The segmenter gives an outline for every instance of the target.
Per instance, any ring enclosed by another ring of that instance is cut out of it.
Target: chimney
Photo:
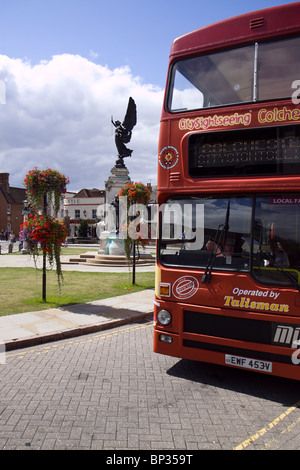
[[[9,192],[9,173],[0,173],[0,186],[3,186],[6,192]]]

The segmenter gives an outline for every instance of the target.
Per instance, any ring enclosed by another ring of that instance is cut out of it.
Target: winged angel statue
[[[120,121],[114,121],[112,116],[111,121],[115,128],[115,143],[117,148],[118,154],[118,159],[116,162],[116,167],[125,167],[124,162],[124,158],[131,156],[133,150],[128,149],[125,145],[130,142],[132,134],[132,128],[136,125],[137,121],[137,116],[136,105],[133,99],[130,96],[126,113],[124,120],[122,125]]]

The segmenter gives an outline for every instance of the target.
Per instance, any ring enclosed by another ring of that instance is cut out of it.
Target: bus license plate
[[[271,362],[248,358],[230,355],[225,354],[225,363],[229,365],[241,367],[249,369],[258,370],[266,372],[272,372],[272,364]]]

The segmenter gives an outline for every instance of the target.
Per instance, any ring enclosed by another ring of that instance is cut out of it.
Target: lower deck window
[[[167,200],[161,209],[162,215],[159,243],[159,256],[162,263],[169,266],[186,267],[204,269],[244,272],[250,272],[260,283],[267,284],[289,285],[299,281],[300,272],[300,195],[289,195],[275,194],[270,196],[244,197],[237,197],[233,196],[224,198],[202,197],[171,198]]]

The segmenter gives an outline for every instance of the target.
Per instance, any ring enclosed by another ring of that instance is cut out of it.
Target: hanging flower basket
[[[118,197],[122,196],[126,196],[127,200],[128,206],[130,205],[137,204],[137,203],[145,205],[149,202],[150,198],[150,193],[151,195],[149,188],[142,183],[130,183],[126,185],[119,191]]]
[[[146,206],[149,202],[151,193],[148,187],[143,184],[144,183],[138,182],[140,183],[130,183],[124,186],[120,191],[117,198],[123,196],[127,197],[127,212],[129,209],[129,207],[135,204],[141,204]],[[132,240],[129,234],[129,226],[130,222],[128,222],[127,227],[123,226],[119,227],[120,233],[127,233],[127,238],[123,237],[125,254],[127,259],[128,263],[130,263],[130,258],[132,246]],[[146,232],[145,229],[141,224],[139,224],[136,231],[141,233],[135,241],[137,248],[140,246],[145,247],[148,241],[148,228]]]
[[[48,193],[53,196],[53,200],[55,213],[59,210],[61,195],[66,192],[66,186],[69,182],[69,179],[62,174],[55,170],[50,169],[42,170],[38,170],[36,166],[34,169],[29,171],[24,179],[24,183],[27,193],[28,201],[35,210],[39,207],[43,205],[43,197]]]
[[[40,249],[46,253],[50,266],[53,266],[55,261],[59,287],[63,279],[60,260],[61,249],[61,245],[65,242],[68,230],[64,223],[54,218],[45,216],[29,215],[27,220],[20,226],[21,231],[20,231],[19,236],[20,240],[27,243],[27,248],[29,252],[35,259],[39,253]]]

